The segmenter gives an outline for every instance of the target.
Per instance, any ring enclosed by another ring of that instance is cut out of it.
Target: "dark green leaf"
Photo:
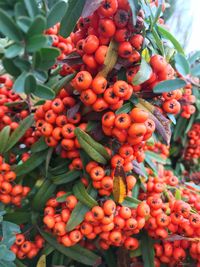
[[[56,198],[56,201],[60,203],[62,203],[66,201],[66,197],[72,194],[72,192],[67,192],[69,193],[65,193],[65,194],[61,196]]]
[[[134,77],[132,83],[134,85],[138,85],[142,83],[143,83],[149,79],[152,73],[152,70],[149,64],[143,59],[142,58],[140,68],[136,75]]]
[[[47,242],[58,251],[65,255],[66,256],[74,260],[89,266],[94,266],[95,264],[96,263],[100,261],[100,257],[95,254],[89,250],[86,249],[79,245],[76,245],[72,247],[68,248],[63,246],[56,241],[56,239],[49,234],[41,230],[40,231],[41,234]]]
[[[135,27],[137,20],[137,14],[140,6],[139,5],[139,4],[137,0],[128,0],[132,13],[132,18],[133,24]]]
[[[34,210],[38,211],[42,211],[44,208],[48,199],[53,195],[56,189],[56,185],[50,183],[48,187],[44,190],[39,191],[41,194],[40,199],[39,197],[38,201],[33,201],[33,206]],[[42,189],[41,187],[40,189]]]
[[[24,0],[24,3],[26,7],[28,13],[30,17],[34,19],[38,14],[39,13],[39,9],[36,1],[34,0]]]
[[[24,119],[14,131],[11,135],[8,142],[9,144],[6,149],[6,151],[8,151],[22,138],[25,133],[32,125],[34,121],[34,119],[33,115],[30,115]]]
[[[19,68],[14,64],[12,59],[4,58],[3,58],[2,62],[3,64],[4,69],[5,67],[6,72],[15,77],[19,76],[20,74],[21,73]]]
[[[17,2],[14,7],[15,17],[17,18],[21,16],[26,17],[27,17],[28,14],[25,7],[24,3],[21,1],[19,2]]]
[[[92,206],[97,206],[98,204],[96,200],[89,195],[82,182],[81,183],[80,181],[76,183],[73,188],[73,192],[74,194],[80,202],[84,204],[90,208],[94,207]]]
[[[186,135],[190,130],[192,127],[195,120],[195,114],[194,114],[190,117],[189,122],[185,130]]]
[[[123,113],[128,113],[132,110],[133,106],[133,104],[129,102],[125,104],[122,106],[122,107],[117,110],[116,110],[115,114],[117,115]]]
[[[56,96],[55,95],[54,91],[50,88],[44,85],[40,84],[38,84],[35,91],[34,90],[34,95],[35,95],[43,99],[52,99]]]
[[[6,49],[5,50],[5,56],[8,58],[12,58],[22,54],[24,50],[24,47],[19,43],[14,43],[11,45]]]
[[[47,155],[48,154],[44,152],[40,152],[32,155],[28,160],[21,164],[16,166],[14,169],[15,173],[16,171],[17,176],[20,176],[28,173],[35,169],[39,166],[45,161]]]
[[[181,75],[185,76],[189,74],[190,72],[190,67],[188,62],[186,58],[181,54],[177,53],[174,58],[175,60],[175,65],[176,69]]]
[[[176,141],[181,137],[183,136],[183,133],[185,129],[187,123],[187,119],[180,116],[177,121],[177,122],[173,135],[173,140]]]
[[[4,219],[19,225],[19,224],[23,224],[29,222],[30,220],[31,215],[30,212],[18,211],[16,211],[12,213],[6,213],[6,216],[5,214]]]
[[[41,48],[39,52],[38,50],[34,55],[33,62],[34,60],[34,67],[39,69],[42,70],[46,70],[53,66],[55,64],[57,56],[58,57],[61,51],[56,48],[51,47],[47,47],[45,48]]]
[[[138,257],[142,255],[141,247],[139,247],[139,248],[130,252],[130,256],[133,257]]]
[[[32,145],[31,149],[32,153],[34,153],[42,151],[47,149],[48,147],[44,139],[44,137],[41,137],[37,142]]]
[[[75,74],[70,74],[62,78],[55,83],[52,88],[55,92],[57,95],[61,89],[72,80],[75,76]]]
[[[37,85],[36,80],[33,74],[32,73],[28,73],[26,76],[25,80],[24,89],[25,93],[27,94],[34,93],[35,90]]]
[[[154,27],[152,30],[152,34],[154,38],[156,44],[158,48],[164,57],[165,53],[164,46],[163,47],[163,42],[160,37],[158,33]]]
[[[46,160],[45,167],[45,171],[47,177],[48,174],[49,165],[51,160],[51,159],[54,149],[55,148],[49,147],[48,150]]]
[[[133,208],[137,208],[138,204],[142,202],[136,198],[127,196],[128,197],[125,197],[124,201],[122,203],[123,206]]]
[[[164,164],[166,164],[166,159],[164,159],[158,154],[154,152],[150,151],[146,151],[145,154],[150,158],[154,160],[159,163]]]
[[[8,141],[10,134],[10,126],[7,126],[3,128],[0,133],[0,153],[2,154],[5,150],[8,143]]]
[[[169,40],[174,46],[177,51],[178,52],[183,55],[185,54],[183,49],[179,42],[176,39],[171,33],[162,26],[158,25],[160,26],[157,26],[160,33],[164,38]]]
[[[74,29],[77,21],[79,18],[81,14],[86,1],[87,0],[77,0],[75,1],[71,0],[67,2],[69,5],[65,14],[61,21],[60,30],[60,35],[62,35],[64,37],[68,37]]]
[[[24,71],[28,72],[31,68],[31,65],[29,61],[23,58],[17,57],[14,59],[14,63],[22,72]]]
[[[143,262],[144,262],[144,267],[154,267],[154,250],[153,241],[151,237],[150,238],[146,232],[143,232],[141,240],[141,246]]]
[[[175,78],[177,79],[163,81],[159,83],[153,88],[153,92],[155,93],[159,93],[168,92],[185,87],[186,83],[183,79]]]
[[[147,153],[145,156],[145,161],[157,176],[157,168],[155,164],[153,162],[151,156],[150,157]]]
[[[58,175],[53,177],[52,180],[54,184],[59,185],[67,183],[75,180],[81,176],[81,172],[77,170],[72,170],[64,174]]]
[[[65,14],[67,10],[68,6],[67,2],[63,1],[59,1],[55,3],[51,9],[47,16],[47,28],[49,28],[53,26],[58,22],[60,22],[63,17]]]
[[[28,29],[27,36],[30,37],[36,35],[43,34],[44,31],[46,27],[46,20],[43,16],[39,15],[38,15],[34,20],[30,26],[29,31]]]
[[[137,198],[138,198],[140,187],[140,181],[138,180],[134,187],[132,191],[132,197]]]
[[[83,221],[84,217],[86,212],[90,210],[90,208],[80,202],[78,202],[78,203],[72,212],[69,220],[66,227],[67,231],[71,231],[72,230]],[[91,196],[92,197],[96,197],[97,193],[97,192],[94,188],[90,187],[87,190],[87,191]]]
[[[43,47],[47,44],[47,37],[43,35],[39,34],[40,35],[35,35],[30,37],[27,41],[26,48],[29,53],[32,53],[37,51]]]
[[[21,41],[23,37],[21,32],[17,26],[7,13],[5,12],[1,9],[0,10],[0,32],[4,34],[4,35],[12,40],[17,41]]]
[[[16,22],[17,24],[24,33],[28,33],[27,32],[31,24],[31,19],[27,17],[21,16],[19,17],[18,17]]]

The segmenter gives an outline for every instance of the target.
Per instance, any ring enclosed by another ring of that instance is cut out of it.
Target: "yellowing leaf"
[[[112,40],[109,45],[105,60],[104,65],[102,69],[97,75],[98,76],[100,76],[107,77],[108,73],[112,70],[117,62],[118,56],[118,44],[113,40]]]
[[[36,267],[46,267],[46,255],[42,255],[39,259],[37,263]]]
[[[113,188],[113,194],[115,202],[120,203],[122,203],[124,200],[126,196],[127,191],[126,186],[126,176],[122,166],[121,165],[116,167],[114,175]]]

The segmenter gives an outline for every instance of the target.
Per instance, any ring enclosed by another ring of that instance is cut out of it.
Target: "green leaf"
[[[146,155],[150,158],[156,161],[157,162],[162,164],[166,164],[166,160],[164,159],[158,154],[154,152],[150,151],[146,151],[145,154]]]
[[[153,22],[152,23],[152,27],[154,27],[160,17],[160,16],[162,12],[162,4],[160,4],[156,11]]]
[[[43,34],[44,31],[46,27],[46,21],[45,17],[44,17],[40,15],[38,15],[34,20],[30,26],[28,32],[27,31],[27,36],[30,37],[36,35]]]
[[[157,28],[158,26],[158,30],[163,37],[171,42],[174,46],[178,53],[182,54],[183,55],[185,54],[183,49],[182,47],[175,37],[167,30],[162,26],[158,25]]]
[[[45,141],[44,137],[41,137],[37,142],[33,144],[31,148],[31,152],[34,153],[42,151],[47,149],[48,147],[48,146]]]
[[[0,243],[0,260],[9,261],[14,261],[16,257],[14,253],[7,248],[6,245],[1,245]]]
[[[37,2],[34,0],[24,0],[24,3],[26,7],[28,13],[30,17],[34,19],[38,14],[39,13],[39,9],[37,5]]]
[[[70,74],[66,76],[57,81],[52,87],[52,89],[56,92],[54,93],[58,94],[60,90],[72,80],[75,76],[75,74]]]
[[[0,154],[2,154],[5,150],[8,143],[8,141],[10,134],[10,126],[7,126],[3,128],[0,133]]]
[[[77,170],[72,170],[66,173],[55,176],[52,177],[52,180],[54,184],[59,185],[68,183],[75,180],[81,176],[81,172]]]
[[[45,171],[46,177],[48,174],[49,165],[52,157],[52,156],[54,149],[53,147],[49,147],[48,150],[46,158],[45,167]]]
[[[142,255],[141,247],[138,248],[138,249],[131,251],[130,250],[130,255],[131,259],[133,257],[138,257]]]
[[[47,44],[47,37],[43,35],[39,34],[40,35],[35,35],[30,37],[27,41],[26,48],[29,53],[32,53],[37,51],[43,47]]]
[[[23,58],[17,57],[14,59],[14,63],[22,72],[24,71],[28,72],[31,68],[31,63],[27,60]]]
[[[50,47],[44,47],[46,48],[41,48],[39,52],[38,50],[34,55],[33,62],[34,60],[34,67],[39,69],[42,70],[46,70],[53,66],[55,64],[56,60],[56,59],[60,54],[60,50],[56,48]]]
[[[155,164],[153,162],[151,157],[147,154],[145,154],[145,161],[157,176],[157,168]]]
[[[61,196],[56,198],[56,200],[57,202],[62,203],[66,201],[66,197],[72,194],[72,192],[69,192],[65,193],[65,194]]]
[[[194,114],[190,117],[189,122],[185,130],[185,134],[187,134],[190,130],[192,127],[195,120],[195,114]],[[0,139],[1,141],[1,137]]]
[[[173,140],[176,141],[181,137],[183,136],[183,132],[185,131],[185,127],[186,127],[188,121],[187,119],[180,116],[177,121],[177,122],[173,135]]]
[[[55,3],[51,9],[47,16],[47,28],[49,28],[53,26],[58,22],[60,22],[63,17],[65,14],[67,10],[68,6],[67,2],[63,1],[59,1]]]
[[[62,35],[64,37],[68,37],[74,29],[77,21],[81,15],[83,8],[85,4],[86,0],[77,0],[75,1],[71,0],[67,2],[69,5],[65,14],[61,21],[60,30],[60,35]]]
[[[16,22],[17,24],[24,33],[28,33],[27,32],[31,24],[31,19],[27,17],[21,16],[19,17],[18,17]]]
[[[128,0],[132,13],[132,18],[133,24],[135,27],[137,20],[137,14],[140,7],[137,0]]]
[[[151,237],[150,238],[146,232],[143,232],[141,240],[141,246],[143,262],[144,262],[144,267],[154,267],[154,250],[153,241]]]
[[[32,125],[34,121],[34,116],[32,115],[30,115],[24,119],[14,131],[11,135],[8,141],[9,145],[7,146],[6,151],[8,151],[22,138],[25,133]]]
[[[122,206],[133,208],[137,208],[138,204],[142,202],[136,198],[127,196],[127,198],[126,196],[123,202],[122,201]]]
[[[132,83],[134,85],[138,85],[142,83],[143,83],[149,79],[152,73],[152,70],[149,64],[143,59],[142,58],[140,68],[136,75],[134,77]]]
[[[175,62],[175,66],[177,71],[182,75],[185,76],[189,74],[190,72],[190,68],[189,63],[185,57],[186,56],[184,56],[181,54],[177,53],[174,58]]]
[[[21,1],[19,2],[17,2],[14,7],[15,17],[17,18],[21,16],[26,17],[28,16],[28,14],[25,7],[24,3]]]
[[[182,199],[181,196],[181,191],[177,188],[176,187],[175,196],[176,201],[177,200],[181,200]]]
[[[0,11],[0,23],[1,27],[0,28],[0,32],[2,33],[7,37],[12,40],[17,41],[21,41],[23,37],[21,32],[15,23],[10,17],[10,16],[5,13],[1,8]]]
[[[76,183],[73,188],[73,192],[74,194],[80,202],[86,205],[90,208],[94,207],[92,206],[97,206],[98,204],[96,200],[89,195],[82,182],[80,181]]]
[[[115,114],[117,115],[123,113],[128,113],[132,110],[133,106],[133,104],[129,102],[125,104],[122,106],[122,107],[117,110],[116,110]]]
[[[30,212],[22,211],[17,211],[10,213],[6,213],[6,216],[5,214],[4,219],[19,225],[19,224],[23,224],[29,222],[30,220],[31,214]]]
[[[160,37],[158,33],[154,27],[152,30],[152,34],[154,38],[156,44],[163,56],[165,56],[165,50],[164,49],[163,42]]]
[[[166,80],[159,83],[153,88],[153,92],[155,93],[159,93],[168,92],[178,89],[180,89],[186,86],[186,82],[182,79],[176,78],[177,79],[170,80]]]
[[[6,71],[6,72],[15,77],[19,76],[21,72],[19,68],[15,65],[12,59],[4,58],[3,57],[2,64],[3,62],[3,66]]]
[[[200,75],[200,64],[196,64],[192,69],[191,67],[191,74],[194,76],[199,77]]]
[[[24,89],[25,93],[27,94],[34,93],[35,89],[36,89],[37,83],[35,78],[33,74],[32,73],[28,73],[26,76],[25,80]]]
[[[53,247],[62,254],[63,254],[67,257],[74,260],[89,266],[93,266],[98,262],[100,261],[100,257],[89,250],[86,249],[79,245],[77,245],[68,248],[63,246],[56,241],[56,239],[49,234],[45,232],[40,229],[39,231],[46,241]]]
[[[28,160],[21,164],[16,166],[14,169],[15,173],[16,171],[17,176],[20,176],[28,173],[35,169],[39,166],[45,161],[47,154],[46,152],[40,152],[32,155]]]
[[[67,223],[66,227],[67,231],[71,231],[72,230],[84,220],[85,213],[90,210],[90,208],[80,202],[78,202],[78,203],[74,209],[73,210],[70,217],[69,221]],[[87,190],[91,197],[96,197],[97,193],[97,191],[93,188],[90,185],[89,188]]]
[[[190,64],[196,63],[194,62],[200,58],[200,51],[197,51],[193,53],[191,54],[193,55],[189,56],[188,60]]]
[[[26,77],[27,73],[26,72],[22,72],[20,76],[18,76],[14,83],[13,88],[13,90],[17,93],[24,93],[24,89]]]
[[[138,198],[140,187],[140,181],[138,180],[135,185],[132,191],[132,197],[134,198]]]
[[[23,53],[24,49],[24,47],[19,43],[15,43],[11,44],[6,50],[5,48],[5,57],[10,58],[16,57],[17,55],[21,55]]]
[[[38,84],[35,91],[34,90],[34,95],[35,95],[43,99],[52,99],[56,96],[55,95],[54,91],[50,88],[44,85],[40,84]]]

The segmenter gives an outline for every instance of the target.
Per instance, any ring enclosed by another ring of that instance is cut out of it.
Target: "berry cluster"
[[[17,258],[23,260],[27,258],[29,259],[33,259],[39,252],[40,250],[44,245],[44,240],[40,235],[36,235],[34,239],[34,241],[31,241],[27,240],[25,235],[23,234],[17,234],[15,243],[10,248],[12,252],[16,254]]]
[[[181,97],[181,102],[182,106],[181,107],[182,109],[181,116],[187,119],[189,119],[191,115],[195,113],[196,109],[194,105],[193,104],[195,103],[196,99],[194,95],[192,93],[192,88],[191,84],[188,84],[183,90],[182,99]]]
[[[141,202],[136,209],[130,208],[123,206],[117,206],[113,200],[107,200],[100,206],[95,206],[85,214],[84,221],[73,230],[67,233],[66,225],[70,217],[70,215],[77,203],[77,198],[73,195],[69,195],[63,203],[56,202],[56,198],[49,199],[45,207],[43,221],[47,229],[57,236],[58,241],[67,247],[72,246],[80,241],[85,237],[90,240],[92,240],[99,236],[99,246],[104,249],[108,249],[110,245],[119,246],[123,245],[129,250],[133,250],[137,249],[139,245],[139,241],[135,238],[130,236],[138,233],[145,226],[145,217],[149,215],[149,207],[145,202]],[[62,196],[66,192],[58,192],[56,197]]]
[[[193,124],[192,128],[188,133],[188,145],[185,152],[184,158],[187,160],[199,159],[200,155],[200,124],[198,123],[194,123],[196,124]]]
[[[160,142],[157,142],[153,144],[147,144],[145,148],[146,149],[150,151],[155,152],[157,154],[158,154],[165,159],[168,158],[169,154],[169,146],[166,145]]]
[[[20,206],[21,204],[22,199],[26,197],[28,194],[30,190],[30,188],[26,186],[23,186],[19,184],[15,184],[14,182],[16,178],[16,174],[15,172],[11,170],[10,165],[4,162],[4,160],[2,156],[0,156],[0,201],[5,204],[10,204],[10,203],[17,206]]]

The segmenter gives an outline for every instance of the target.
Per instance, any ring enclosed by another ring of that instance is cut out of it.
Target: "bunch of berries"
[[[189,160],[190,161],[194,159],[199,159],[200,155],[200,124],[198,123],[194,123],[190,131],[188,133],[188,143],[184,156],[185,160]]]

